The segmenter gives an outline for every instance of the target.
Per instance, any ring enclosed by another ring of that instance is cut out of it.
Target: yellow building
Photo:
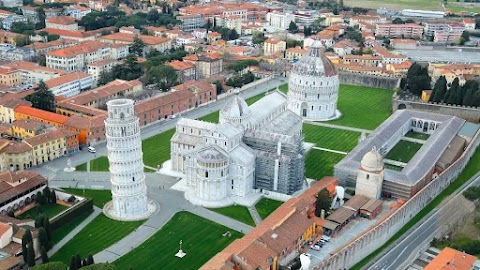
[[[17,69],[8,67],[0,67],[0,84],[10,87],[19,85],[23,82],[22,81],[21,71]]]
[[[422,101],[427,102],[429,101],[432,93],[432,90],[423,90],[422,92],[421,99]]]
[[[10,124],[14,122],[15,120],[15,115],[14,111],[16,107],[21,105],[30,106],[31,103],[27,101],[20,99],[12,99],[8,100],[0,101],[0,122],[2,123],[6,123]]]
[[[33,149],[33,165],[35,166],[52,160],[65,155],[67,151],[66,146],[66,138],[61,130],[56,130],[50,132],[41,134],[30,138],[25,139],[24,142],[28,145]]]
[[[307,51],[303,49],[300,47],[296,47],[294,48],[290,48],[286,50],[285,58],[290,61],[299,60]]]
[[[45,132],[47,128],[52,127],[40,122],[30,119],[22,119],[15,121],[11,126],[11,128],[10,135],[15,137],[18,138],[24,139],[36,136],[40,134]]]
[[[264,55],[270,55],[274,54],[278,52],[284,52],[286,49],[286,43],[285,41],[273,38],[268,38],[270,39],[265,40],[263,47]]]
[[[33,165],[32,147],[24,142],[20,142],[4,140],[8,143],[0,143],[0,171],[7,170],[17,170],[30,168]]]

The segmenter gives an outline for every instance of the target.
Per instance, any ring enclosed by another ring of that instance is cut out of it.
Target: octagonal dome
[[[249,118],[251,114],[251,110],[245,100],[237,95],[228,100],[224,107],[220,111],[220,123],[231,123],[235,125],[243,124],[245,120]]]
[[[209,163],[215,163],[224,162],[228,160],[228,157],[223,153],[213,147],[209,147],[197,153],[197,160]]]
[[[338,72],[333,64],[325,55],[325,50],[320,41],[316,40],[309,49],[308,53],[303,56],[294,66],[293,64],[292,72],[301,75],[305,76],[328,77],[337,76]]]
[[[377,152],[379,151],[372,150],[367,153],[364,156],[361,161],[361,165],[364,170],[369,171],[379,171],[383,170],[384,163],[383,162],[383,157]]]

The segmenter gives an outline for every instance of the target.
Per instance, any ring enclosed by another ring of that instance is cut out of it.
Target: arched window
[[[205,177],[208,178],[208,171],[205,171]]]

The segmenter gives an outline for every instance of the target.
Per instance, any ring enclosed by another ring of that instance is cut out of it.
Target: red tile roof
[[[189,62],[177,61],[179,60],[174,60],[174,61],[167,63],[167,64],[176,70],[185,70],[195,68],[195,65]]]
[[[46,81],[45,83],[49,89],[71,82],[89,77],[90,75],[86,73],[78,72],[72,72],[50,80]]]
[[[143,35],[138,35],[126,33],[122,33],[119,32],[104,36],[100,38],[106,40],[119,41],[132,43],[133,42],[135,37],[137,37],[141,39],[146,45],[156,45],[164,43],[170,41],[170,39],[163,37],[159,37]]]
[[[55,16],[57,17],[52,17],[46,18],[46,23],[51,23],[55,24],[66,25],[77,24],[75,18],[74,18],[70,16]]]
[[[41,119],[61,124],[68,120],[68,117],[63,115],[58,114],[46,111],[31,107],[25,106],[21,105],[23,106],[18,106],[14,111],[16,112],[14,113],[19,113],[32,116]]]

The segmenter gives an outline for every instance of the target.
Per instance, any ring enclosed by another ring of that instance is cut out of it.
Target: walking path
[[[312,148],[314,149],[330,152],[340,154],[347,155],[348,153],[346,152],[334,150],[325,148],[317,147],[316,146]]]
[[[423,144],[427,141],[423,140],[414,138],[406,137],[402,137],[401,140],[412,142],[420,144]]]
[[[346,130],[351,131],[358,132],[363,133],[361,132],[370,133],[374,131],[370,130],[358,128],[351,127],[338,125],[333,124],[329,124],[322,122],[304,121],[304,123],[309,124],[326,127],[331,128]]]
[[[256,225],[258,225],[262,220],[258,212],[255,207],[256,206],[251,206],[253,207],[248,207],[248,209]]]
[[[100,214],[103,213],[101,209],[95,206],[94,205],[93,212],[88,217],[77,226],[60,241],[56,244],[53,247],[47,254],[50,257],[54,254],[82,230],[94,219]]]

